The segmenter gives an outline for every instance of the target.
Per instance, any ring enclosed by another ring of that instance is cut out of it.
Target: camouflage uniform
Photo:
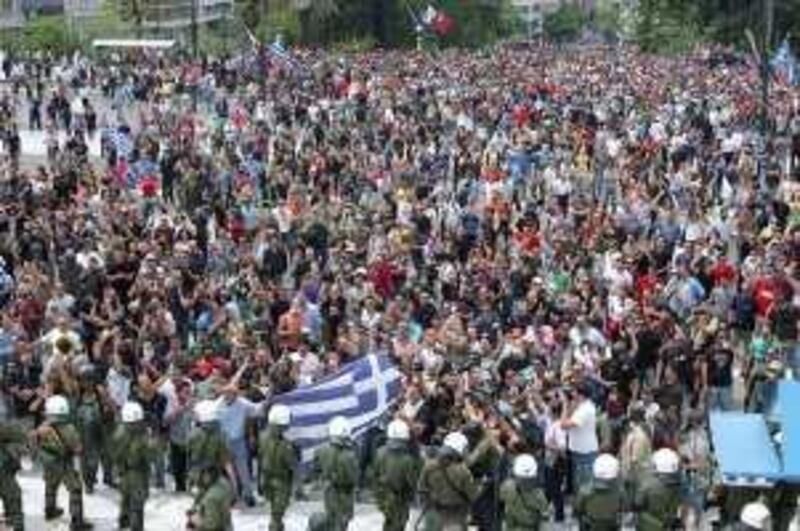
[[[646,482],[638,494],[635,503],[638,515],[636,531],[660,531],[680,528],[678,516],[678,510],[682,504],[682,498],[679,475],[675,474],[668,476],[657,476]]]
[[[421,469],[421,459],[410,447],[409,442],[389,440],[386,445],[380,448],[377,453],[374,466],[375,493],[379,507],[384,516],[384,531],[400,531],[404,530],[409,517],[410,507],[413,501]]]
[[[581,490],[576,498],[575,507],[575,513],[578,517],[581,531],[618,531],[621,527],[620,522],[624,509],[624,497],[620,485],[616,482],[609,482],[596,480],[593,484]]]
[[[103,449],[103,430],[100,403],[93,389],[82,389],[75,405],[76,426],[81,437],[81,446],[83,450],[81,457],[81,476],[87,492],[92,492],[97,481],[97,470],[100,464],[100,456]]]
[[[146,429],[141,422],[119,425],[113,437],[115,452],[115,459],[119,473],[119,485],[121,496],[119,522],[121,528],[128,527],[133,531],[144,531],[144,508],[149,492],[149,485],[150,467],[153,453]]]
[[[22,509],[22,494],[20,486],[15,476],[20,467],[20,458],[27,442],[26,434],[20,426],[5,422],[0,425],[0,494],[5,510],[6,521],[14,531],[24,531],[24,515]]]
[[[230,454],[226,442],[217,422],[202,425],[191,436],[188,446],[189,456],[189,477],[190,485],[199,485],[199,471],[210,468],[214,469],[216,474],[224,474],[230,461]]]
[[[233,531],[231,508],[235,499],[234,489],[224,474],[219,473],[212,467],[201,472],[198,477],[200,492],[197,500],[190,512],[190,522],[187,528],[199,531]]]
[[[475,481],[470,471],[460,458],[450,453],[444,453],[435,460],[426,464],[422,471],[419,484],[419,493],[424,503],[423,526],[424,531],[442,531],[456,529],[463,531],[467,531],[467,521],[472,503],[476,500],[479,494],[479,486]]]
[[[480,425],[477,429],[473,429],[476,441],[473,449],[466,458],[465,462],[479,486],[479,493],[472,506],[473,519],[481,531],[493,530],[495,526],[497,501],[496,496],[497,474],[502,455],[499,447],[492,436],[485,432]],[[466,434],[471,432],[465,430]]]
[[[82,483],[78,472],[75,467],[74,461],[81,453],[80,437],[75,427],[64,418],[49,420],[40,430],[40,456],[44,471],[45,493],[45,514],[48,519],[56,518],[63,513],[56,505],[58,488],[63,483],[69,492],[69,500],[72,529],[87,529],[92,527],[84,521],[83,516]]]
[[[325,484],[324,501],[324,513],[317,513],[312,516],[308,526],[311,531],[345,531],[354,514],[355,490],[359,476],[358,459],[353,443],[348,440],[336,440],[320,450],[317,456],[317,461]]]
[[[501,485],[499,497],[505,508],[504,515],[504,531],[538,531],[543,523],[548,517],[548,503],[541,489],[536,486],[534,482],[517,479],[508,479]]]
[[[269,531],[280,531],[284,530],[283,519],[290,502],[295,470],[299,461],[299,449],[283,436],[283,428],[276,426],[269,426],[259,437],[259,455],[260,477],[262,491],[270,506],[271,516]]]

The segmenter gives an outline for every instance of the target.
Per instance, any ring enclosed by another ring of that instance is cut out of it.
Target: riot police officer
[[[149,492],[149,482],[152,448],[147,431],[143,425],[144,413],[141,405],[135,402],[128,402],[123,405],[121,413],[122,425],[118,427],[114,435],[115,460],[119,471],[119,484],[121,496],[119,520],[119,528],[129,528],[133,531],[144,531],[144,508]]]
[[[537,480],[538,474],[538,465],[535,458],[527,453],[515,457],[512,470],[513,476],[502,483],[500,490],[500,499],[504,507],[504,531],[538,531],[548,518],[548,504],[545,496]]]
[[[464,460],[468,445],[468,439],[460,432],[452,432],[445,437],[439,454],[433,461],[426,463],[421,474],[418,491],[424,505],[422,517],[425,531],[441,531],[445,529],[458,529],[466,531],[470,507],[478,497],[479,488]]]
[[[61,395],[55,395],[48,398],[45,403],[46,422],[35,431],[39,443],[40,455],[44,471],[45,493],[45,519],[50,520],[59,518],[64,512],[56,506],[57,490],[63,482],[69,492],[69,500],[71,520],[70,531],[80,531],[92,529],[92,525],[84,520],[83,514],[82,484],[79,474],[74,465],[76,459],[81,453],[80,436],[69,418],[70,409],[67,399]]]
[[[680,529],[678,514],[682,501],[680,479],[680,458],[674,450],[667,448],[662,448],[653,454],[652,459],[655,475],[646,482],[637,494],[634,504],[638,514],[637,531],[660,531],[668,529]]]
[[[15,475],[20,468],[20,459],[27,443],[27,438],[25,432],[19,425],[4,421],[0,425],[0,494],[5,510],[6,520],[13,531],[24,531],[24,516],[22,508],[22,491]]]
[[[291,416],[290,408],[281,404],[275,404],[270,410],[268,416],[268,428],[260,435],[258,447],[259,451],[260,479],[263,493],[269,504],[271,514],[270,531],[280,531],[284,529],[283,519],[290,502],[294,476],[300,456],[298,448],[285,438],[285,431],[290,426]]]
[[[375,484],[375,493],[378,505],[384,516],[384,531],[401,531],[405,529],[420,473],[421,467],[421,460],[419,456],[412,448],[410,442],[410,431],[408,425],[403,421],[398,419],[390,422],[387,428],[387,443],[378,450],[374,466]]]
[[[198,471],[197,484],[199,491],[196,502],[187,514],[188,518],[187,528],[191,530],[204,531],[233,531],[231,510],[235,497],[234,490],[227,476],[216,466],[208,461],[202,469]]]
[[[591,485],[585,486],[579,492],[575,505],[575,512],[579,519],[581,531],[617,531],[621,526],[621,522],[624,506],[624,498],[619,480],[620,463],[612,454],[600,454],[592,465],[593,480]]]
[[[227,473],[229,478],[234,478],[229,451],[218,423],[218,411],[217,402],[210,400],[203,400],[196,404],[194,410],[195,418],[198,424],[198,428],[192,435],[189,441],[189,471],[191,484],[197,486],[199,482],[199,474],[201,470],[215,467],[219,469],[219,473]]]
[[[767,506],[760,501],[755,501],[747,504],[743,507],[741,512],[737,531],[769,531],[771,528],[771,514]]]
[[[494,529],[496,516],[496,497],[497,475],[502,455],[500,448],[492,435],[480,423],[474,422],[467,425],[463,430],[469,441],[471,450],[465,458],[465,462],[479,486],[479,493],[471,508],[474,522],[478,527],[480,531],[490,531]]]
[[[351,439],[351,430],[349,422],[345,417],[337,416],[330,421],[328,429],[330,442],[326,447],[320,449],[316,458],[318,467],[325,485],[324,500],[324,513],[316,513],[310,518],[309,527],[310,531],[345,531],[354,514],[355,494],[359,473],[358,466],[358,457],[353,443]]]

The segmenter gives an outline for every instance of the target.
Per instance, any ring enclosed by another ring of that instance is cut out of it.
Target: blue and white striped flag
[[[274,42],[267,47],[268,54],[275,60],[275,62],[282,65],[290,70],[295,71],[307,72],[308,68],[294,57],[287,49],[280,38],[276,38]]]
[[[783,81],[789,85],[794,86],[800,82],[800,68],[796,57],[792,51],[787,39],[784,40],[770,61],[770,65],[776,75]]]
[[[286,404],[292,412],[291,426],[287,432],[288,439],[296,443],[301,451],[302,464],[307,465],[312,461],[316,451],[328,441],[328,423],[333,417],[341,415],[350,421],[353,435],[356,439],[375,426],[401,392],[401,375],[386,356],[369,355],[345,365],[338,373],[316,383],[278,396],[273,399],[273,404]]]

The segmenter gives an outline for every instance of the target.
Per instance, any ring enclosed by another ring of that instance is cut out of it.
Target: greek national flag
[[[784,82],[792,86],[797,85],[800,81],[800,70],[797,59],[792,51],[788,41],[785,39],[772,58],[770,65],[776,75]]]
[[[329,421],[336,416],[344,416],[350,421],[354,439],[358,438],[370,428],[375,426],[380,418],[399,395],[401,390],[400,373],[386,356],[369,355],[344,366],[339,372],[317,383],[275,397],[273,402],[287,405],[292,413],[291,425],[286,436],[298,445],[301,451],[302,462],[305,466],[312,461],[316,450],[327,442],[327,429]]]

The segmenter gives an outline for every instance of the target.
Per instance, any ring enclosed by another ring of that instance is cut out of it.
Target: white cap
[[[127,401],[123,406],[121,413],[123,423],[131,423],[140,422],[144,417],[144,413],[142,408],[140,404],[132,401]]]
[[[618,459],[612,455],[606,453],[598,456],[593,463],[593,475],[595,479],[603,481],[612,481],[618,478],[620,466]]]
[[[450,432],[445,438],[442,445],[452,450],[462,457],[466,451],[469,444],[465,435],[460,432]]]
[[[538,466],[534,457],[529,454],[522,454],[515,458],[513,465],[513,473],[516,478],[527,479],[536,478],[538,471]]]
[[[281,404],[276,404],[271,407],[268,416],[268,422],[270,425],[281,426],[289,426],[291,419],[291,412],[288,406]]]
[[[655,452],[652,457],[652,461],[656,472],[660,474],[673,474],[678,472],[680,465],[680,459],[678,455],[674,450],[667,448],[662,448]]]
[[[406,441],[410,439],[410,432],[409,427],[404,420],[396,419],[389,423],[387,430],[387,438],[394,440],[401,440]]]
[[[768,529],[769,527],[771,515],[767,506],[759,501],[746,504],[743,508],[740,514],[740,519],[741,523],[758,530],[764,531]]]
[[[195,405],[194,409],[194,413],[197,421],[201,423],[208,423],[216,421],[218,418],[218,406],[216,402],[212,400],[202,400]]]
[[[45,414],[50,417],[57,416],[64,416],[68,415],[70,410],[68,401],[63,395],[55,395],[48,398],[45,403]]]
[[[349,438],[351,435],[351,429],[349,421],[344,416],[337,416],[331,420],[328,426],[329,438]]]

